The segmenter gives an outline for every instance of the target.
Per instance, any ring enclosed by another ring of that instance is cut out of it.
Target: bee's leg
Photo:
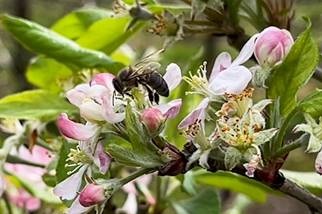
[[[160,97],[159,96],[155,91],[154,96],[154,100],[156,104],[159,104]]]
[[[144,82],[140,81],[140,82],[146,89],[148,93],[148,97],[150,102],[151,102],[152,105],[153,103],[153,102],[155,99],[154,94],[150,87],[146,84]]]

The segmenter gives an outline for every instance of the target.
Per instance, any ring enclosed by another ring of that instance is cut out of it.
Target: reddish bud
[[[146,109],[142,112],[141,117],[142,122],[144,123],[150,134],[155,134],[159,132],[162,126],[165,119],[165,118],[160,110],[156,108],[150,108]]]
[[[105,199],[104,191],[105,193],[105,191],[103,187],[99,185],[93,184],[88,184],[82,191],[79,196],[79,201],[82,206],[87,207],[95,205],[100,203],[104,201]]]

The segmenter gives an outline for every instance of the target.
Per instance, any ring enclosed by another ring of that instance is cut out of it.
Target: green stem
[[[302,146],[307,140],[307,134],[303,134],[302,136],[291,143],[290,143],[283,147],[277,150],[272,156],[272,158],[276,158],[281,157],[287,154],[291,151],[296,149]]]
[[[136,171],[128,176],[124,178],[120,179],[120,184],[121,182],[122,186],[133,180],[134,180],[139,177],[145,174],[149,174],[154,172],[157,170],[153,168],[142,168],[144,169],[140,169]]]
[[[8,156],[7,154],[7,157],[6,162],[16,164],[21,164],[33,166],[43,168],[45,167],[45,165],[37,163],[32,162],[27,160],[21,159],[20,157],[14,156],[9,154]]]

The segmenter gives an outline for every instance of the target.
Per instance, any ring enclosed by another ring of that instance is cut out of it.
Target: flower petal
[[[92,79],[90,83],[91,87],[93,85],[100,85],[104,86],[108,89],[112,91],[114,90],[114,87],[112,82],[115,77],[113,74],[107,73],[99,73],[101,74],[96,74]]]
[[[88,124],[86,125],[69,120],[67,114],[63,113],[58,117],[57,124],[58,128],[61,133],[65,136],[69,138],[77,140],[84,141],[89,139],[95,135],[97,130],[97,126],[95,125]]]
[[[81,116],[88,121],[104,121],[105,119],[103,114],[103,110],[102,105],[101,105],[94,101],[90,99],[88,99],[79,106]]]
[[[76,87],[66,92],[66,96],[69,101],[69,102],[78,107],[78,106],[82,104],[83,100],[87,97],[87,92],[90,88],[90,85],[85,83],[83,84],[77,85]]]
[[[154,106],[154,108],[155,108],[159,109],[162,113],[164,117],[170,118],[174,118],[180,111],[182,103],[182,100],[180,99],[175,99],[177,100],[173,100],[167,103]]]
[[[213,80],[209,85],[210,90],[213,91],[214,94],[218,95],[222,95],[226,93],[233,94],[239,94],[245,89],[252,78],[252,74],[251,73],[246,67],[242,66],[233,66],[235,67],[231,67],[223,72],[220,72]]]
[[[168,65],[166,69],[166,73],[164,74],[163,78],[166,82],[170,91],[177,87],[180,82],[181,82],[182,78],[181,71],[180,67],[176,64],[174,63],[172,63]]]
[[[1,197],[6,188],[6,183],[4,179],[3,175],[0,174],[0,197]]]
[[[255,34],[248,40],[241,50],[239,54],[232,63],[231,66],[236,66],[240,65],[244,63],[253,55],[255,47],[255,41],[259,35],[260,34]]]
[[[111,162],[111,158],[104,150],[103,144],[99,143],[98,142],[95,153],[94,154],[94,162],[99,168],[101,173],[104,174],[106,173],[109,168]]]
[[[209,81],[210,83],[216,75],[220,72],[228,68],[231,64],[231,57],[229,53],[227,52],[222,52],[222,53],[218,55],[216,59],[210,76]]]
[[[116,107],[117,106],[113,106],[113,95],[109,94],[106,94],[102,96],[103,103],[102,105],[104,113],[104,117],[107,122],[112,123],[117,123],[123,121],[125,117],[125,113],[123,112],[115,112],[114,107]]]
[[[317,156],[315,162],[315,169],[318,174],[322,175],[322,151],[320,151]]]
[[[119,209],[123,212],[121,213],[132,214],[136,214],[138,209],[138,205],[137,201],[136,194],[132,193],[129,193],[125,202],[122,208]]]
[[[178,126],[179,129],[183,129],[187,127],[192,124],[194,124],[196,120],[200,119],[202,121],[204,120],[206,115],[205,111],[208,105],[210,99],[206,98],[201,101],[201,103],[195,109],[182,120]]]
[[[79,199],[79,195],[74,201],[71,206],[68,210],[68,212],[66,213],[71,214],[80,214],[85,213],[91,209],[93,208],[91,207],[85,207],[80,204]]]
[[[64,180],[58,184],[56,186],[53,191],[55,195],[56,195],[62,199],[63,200],[71,200],[75,198],[76,197],[81,185],[83,175],[85,172],[88,166],[86,165],[84,165],[75,173]]]

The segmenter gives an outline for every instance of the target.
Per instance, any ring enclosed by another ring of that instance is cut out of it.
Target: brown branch
[[[295,198],[309,206],[309,208],[313,208],[312,210],[316,211],[318,213],[322,213],[322,199],[316,196],[305,189],[301,187],[295,183],[288,179],[285,179],[284,183],[283,184],[278,190],[286,194]]]

